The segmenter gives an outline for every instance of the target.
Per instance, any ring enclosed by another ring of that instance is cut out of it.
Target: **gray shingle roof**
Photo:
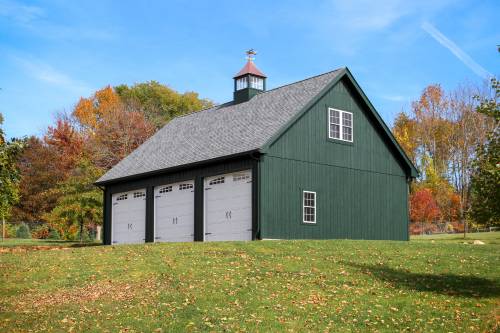
[[[255,150],[260,148],[307,104],[312,99],[327,85],[340,74],[342,69],[337,70],[267,91],[257,95],[247,102],[233,105],[228,103],[175,118],[100,178],[97,183],[107,182],[112,180],[203,161]]]

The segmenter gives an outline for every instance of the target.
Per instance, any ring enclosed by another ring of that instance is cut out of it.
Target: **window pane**
[[[330,123],[332,124],[336,124],[340,125],[340,115],[339,111],[334,110],[330,110]]]
[[[247,83],[248,85],[247,78],[245,77],[243,78],[241,78],[237,80],[237,90],[238,90],[242,89],[247,88]]]
[[[340,138],[340,127],[339,125],[331,124],[330,127],[330,138],[336,138],[336,139]]]
[[[349,113],[343,112],[342,115],[343,126],[347,126],[351,127],[352,125],[352,115]]]
[[[343,140],[352,141],[352,128],[350,127],[343,126]]]

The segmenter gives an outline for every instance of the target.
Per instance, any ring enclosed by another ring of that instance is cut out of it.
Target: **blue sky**
[[[495,47],[500,43],[500,27],[498,23],[500,1],[397,1],[202,1],[28,1],[0,0],[0,111],[5,117],[4,127],[9,137],[43,133],[57,112],[69,111],[79,98],[107,85],[131,84],[155,79],[179,91],[194,90],[220,104],[232,98],[232,77],[245,63],[244,51],[249,48],[257,49],[256,65],[267,74],[269,89],[344,66],[349,68],[386,122],[391,123],[396,113],[410,105],[427,84],[440,83],[449,90],[464,82],[481,82],[486,76],[499,74],[500,57]]]

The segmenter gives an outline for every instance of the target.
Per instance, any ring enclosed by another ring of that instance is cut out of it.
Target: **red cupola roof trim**
[[[244,75],[249,74],[250,74],[264,78],[267,78],[267,76],[258,69],[255,65],[251,59],[249,59],[245,65],[233,78],[237,78]]]

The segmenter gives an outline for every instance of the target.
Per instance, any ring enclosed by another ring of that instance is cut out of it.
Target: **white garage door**
[[[160,242],[185,242],[194,240],[194,181],[186,181],[178,183],[155,187],[155,241]]]
[[[205,197],[205,241],[212,241],[252,240],[252,174],[250,169],[245,171],[227,174],[211,177],[207,177],[204,182],[205,189],[204,193]]]
[[[143,189],[127,192],[112,194],[112,244],[141,243],[145,242],[145,225],[146,203],[146,190]]]

